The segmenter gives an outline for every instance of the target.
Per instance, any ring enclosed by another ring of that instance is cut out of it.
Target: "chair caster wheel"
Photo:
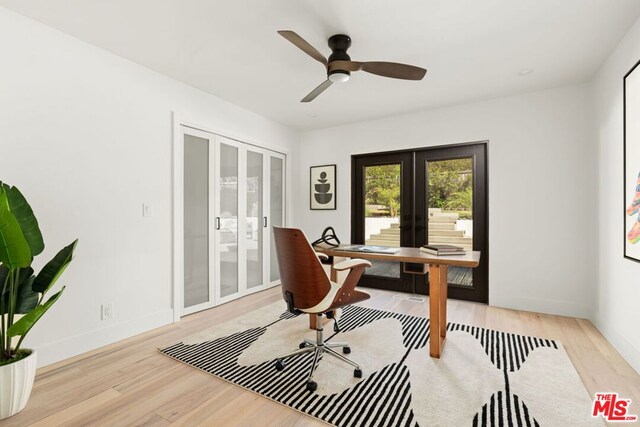
[[[315,392],[317,389],[317,383],[313,381],[310,381],[306,383],[306,389],[311,392]]]
[[[339,333],[340,331],[340,329],[337,323],[334,323],[333,329],[335,333]]]
[[[280,360],[277,360],[274,366],[277,371],[282,371],[285,367],[284,363]]]
[[[351,351],[350,347],[346,346],[342,348],[343,352],[343,354],[350,354],[351,352]]]
[[[354,377],[357,378],[362,378],[362,370],[358,368],[357,367],[354,371]]]
[[[303,342],[299,344],[299,349],[302,349],[306,347],[307,345],[307,343],[305,342]]]

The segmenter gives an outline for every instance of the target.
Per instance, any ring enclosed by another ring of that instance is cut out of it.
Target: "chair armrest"
[[[328,255],[325,254],[320,252],[315,252],[316,256],[321,260],[327,260],[329,258]]]
[[[370,267],[372,265],[369,261],[361,259],[350,259],[336,264],[332,267],[337,271],[349,270],[348,274],[343,283],[338,293],[335,297],[332,304],[333,307],[341,307],[363,299],[363,298],[358,299],[358,295],[363,293],[355,290],[355,288],[364,272],[366,268]]]
[[[360,266],[364,266],[366,268],[371,267],[371,263],[368,261],[363,259],[359,259],[351,259],[340,262],[334,265],[333,268],[338,271],[344,271],[342,270],[352,269]]]

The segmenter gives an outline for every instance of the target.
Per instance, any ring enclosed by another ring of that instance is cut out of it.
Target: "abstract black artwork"
[[[310,168],[310,210],[336,210],[336,165],[323,165],[321,166],[314,166]]]

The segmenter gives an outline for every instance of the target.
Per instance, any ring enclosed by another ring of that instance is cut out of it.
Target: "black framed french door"
[[[413,245],[412,215],[414,210],[412,193],[414,172],[414,155],[410,152],[397,152],[352,157],[352,243],[370,244],[396,247]],[[400,263],[384,261],[371,261],[373,266],[366,270],[360,284],[369,287],[405,292],[412,292],[413,280],[410,274],[404,273]]]
[[[476,268],[451,267],[448,274],[449,296],[453,298],[487,303],[488,299],[488,216],[486,143],[467,144],[393,152],[358,155],[352,157],[352,243],[392,246],[418,247],[427,244],[450,244],[482,252],[481,264]],[[378,263],[372,266],[361,280],[359,285],[390,290],[428,294],[428,275],[405,273],[402,265],[395,263]]]

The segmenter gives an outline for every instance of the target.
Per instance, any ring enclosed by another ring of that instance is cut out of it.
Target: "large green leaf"
[[[60,297],[65,288],[63,287],[59,292],[55,294],[43,304],[36,307],[17,321],[10,327],[8,328],[6,333],[8,337],[12,338],[13,337],[26,335],[38,321]]]
[[[22,232],[30,247],[32,256],[34,257],[40,254],[44,248],[44,241],[36,218],[29,204],[17,187],[10,187],[4,185],[6,190],[10,208],[20,225]]]
[[[9,269],[21,268],[28,267],[32,260],[32,255],[30,247],[23,233],[18,221],[10,209],[7,193],[4,187],[0,187],[0,261]]]
[[[16,307],[13,313],[20,314],[24,314],[29,312],[37,305],[39,297],[39,293],[32,291],[32,285],[35,278],[33,274],[33,270],[30,266],[29,268],[20,270],[20,274],[18,282],[18,288],[16,302]],[[9,286],[5,290],[4,294],[0,295],[0,300],[2,300],[4,310],[0,310],[0,315],[7,313],[9,310]],[[3,265],[0,269],[0,280],[3,285],[7,272],[6,268]]]
[[[39,292],[44,294],[53,286],[72,260],[74,251],[78,241],[77,239],[69,245],[58,252],[53,259],[46,264],[37,276],[33,284],[33,291]]]

